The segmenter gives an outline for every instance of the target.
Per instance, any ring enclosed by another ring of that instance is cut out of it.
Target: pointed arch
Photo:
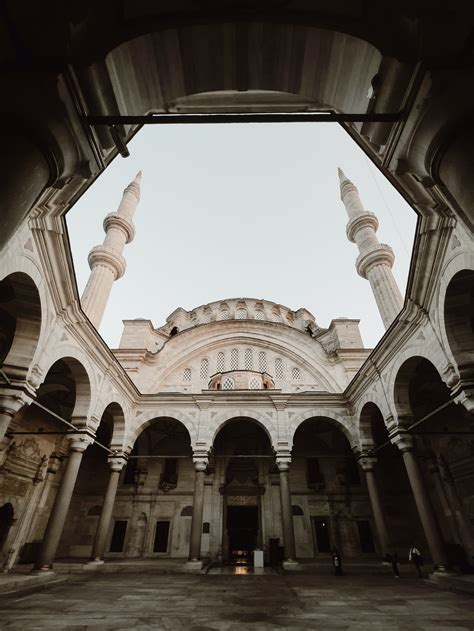
[[[307,420],[315,418],[319,418],[327,420],[344,434],[348,440],[351,448],[359,448],[359,438],[354,426],[349,427],[351,416],[346,417],[339,413],[329,409],[319,408],[310,410],[296,417],[289,425],[287,431],[288,442],[291,448],[293,444],[294,436],[299,426]]]

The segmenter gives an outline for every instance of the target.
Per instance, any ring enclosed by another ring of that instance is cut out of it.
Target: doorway
[[[371,527],[369,521],[357,521],[357,525],[360,543],[360,548],[363,553],[371,553],[375,552],[375,550]]]
[[[316,543],[317,551],[319,553],[329,553],[331,550],[330,540],[329,523],[329,518],[312,518],[313,526]]]
[[[13,508],[11,503],[5,503],[0,509],[0,551],[1,551],[6,540],[14,520],[14,513]]]
[[[253,552],[255,550],[258,532],[258,506],[227,506],[227,530],[229,545],[229,556],[230,562],[240,565],[248,565],[252,564]]]

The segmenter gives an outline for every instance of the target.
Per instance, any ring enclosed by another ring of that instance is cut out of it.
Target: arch
[[[292,515],[295,516],[304,516],[304,512],[302,508],[298,505],[292,505]]]
[[[0,282],[0,365],[10,379],[25,381],[29,371],[38,346],[43,318],[43,312],[39,290],[32,277],[23,272],[14,272],[4,277]]]
[[[278,436],[275,424],[262,414],[247,410],[231,410],[224,412],[213,419],[213,424],[209,431],[209,445],[213,446],[217,435],[224,427],[232,421],[241,418],[252,421],[261,427],[264,431],[269,439],[272,448],[276,451],[278,443]]]
[[[191,446],[194,450],[197,440],[197,430],[194,423],[190,417],[176,410],[170,409],[162,410],[149,410],[145,412],[138,411],[135,418],[135,427],[131,428],[127,434],[125,445],[126,451],[131,451],[138,437],[154,420],[158,420],[162,418],[167,418],[175,420],[181,423],[186,429],[190,437]]]
[[[464,269],[455,273],[446,287],[444,305],[444,320],[445,334],[452,354],[457,365],[461,381],[471,385],[474,377],[474,270]]]
[[[428,412],[430,407],[434,410],[439,404],[449,400],[450,396],[449,389],[443,381],[440,373],[435,364],[423,356],[413,355],[404,361],[401,365],[396,375],[393,385],[393,398],[396,411],[399,421],[405,417],[409,417],[417,420],[423,416],[423,412],[419,412],[415,409],[413,400],[410,391],[416,377],[420,370],[425,370],[428,374],[429,378],[424,380],[426,386],[431,386],[430,393],[436,395],[431,397],[426,397],[428,405],[424,412]],[[433,386],[437,386],[438,384],[442,386],[440,390],[434,390]],[[433,384],[433,378],[436,382]]]
[[[100,417],[101,421],[106,414],[111,415],[112,423],[112,434],[110,448],[113,449],[122,450],[124,446],[124,442],[126,431],[126,424],[124,411],[122,405],[115,401],[112,401],[106,405]]]
[[[331,410],[318,408],[310,410],[300,415],[293,420],[288,427],[287,432],[288,442],[291,448],[293,444],[294,436],[297,430],[306,420],[320,418],[328,421],[334,425],[337,429],[341,430],[348,440],[351,447],[352,448],[358,447],[358,437],[356,433],[350,430],[346,423],[345,418],[340,414]]]
[[[89,413],[92,405],[91,398],[91,385],[88,373],[83,364],[74,357],[66,356],[61,356],[51,364],[42,383],[39,387],[37,393],[38,400],[47,395],[55,392],[54,387],[57,386],[58,390],[66,390],[73,385],[74,391],[74,400],[70,417],[73,422],[82,426],[86,426],[90,424]],[[66,373],[59,378],[54,372],[55,367],[61,369],[64,367]],[[73,382],[71,386],[65,386],[61,382],[65,378]]]
[[[379,406],[375,403],[371,401],[367,401],[363,406],[360,412],[359,419],[359,435],[360,445],[362,450],[371,449],[375,446],[375,439],[373,431],[374,429],[374,422],[376,418],[381,418],[383,422],[384,426],[386,426],[383,414]]]
[[[437,313],[441,338],[445,349],[448,356],[455,366],[457,363],[457,359],[454,354],[448,337],[447,330],[449,327],[446,322],[446,305],[448,288],[455,276],[461,272],[474,270],[474,255],[465,252],[460,254],[451,260],[444,269],[442,274],[438,298]]]
[[[190,505],[183,507],[181,511],[180,516],[185,517],[192,517],[193,513],[193,507]]]

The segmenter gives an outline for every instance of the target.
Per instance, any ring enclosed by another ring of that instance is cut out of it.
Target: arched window
[[[257,320],[263,320],[265,319],[265,315],[263,311],[261,310],[255,310],[254,314],[254,318]]]
[[[247,348],[245,351],[245,369],[248,370],[253,370],[253,352],[251,348]]]
[[[223,352],[219,352],[217,355],[216,368],[216,372],[224,372],[225,370],[225,356]]]
[[[243,308],[239,308],[236,312],[236,319],[247,319],[247,310]]]
[[[249,389],[252,390],[257,390],[261,389],[261,380],[255,377],[254,377],[250,379],[249,384]]]
[[[230,364],[230,369],[233,370],[238,370],[239,368],[239,353],[238,349],[232,349],[231,351]]]
[[[258,368],[260,372],[266,372],[267,370],[267,361],[266,354],[264,351],[260,351],[258,355]]]
[[[191,368],[185,368],[183,372],[183,382],[190,382],[191,380],[192,375]]]
[[[229,310],[225,309],[219,312],[218,319],[221,320],[226,320],[230,319],[230,314]]]
[[[193,507],[189,505],[190,506],[185,506],[181,511],[181,516],[186,517],[192,517],[193,513]]]
[[[278,379],[284,379],[283,362],[281,358],[280,358],[276,358],[275,361],[275,378]]]
[[[200,379],[202,380],[206,380],[208,379],[209,369],[209,362],[207,358],[203,358],[201,361],[200,370]]]
[[[292,505],[292,512],[293,516],[303,516],[304,514],[304,513],[301,507],[297,505]]]
[[[225,390],[230,390],[234,389],[234,381],[230,377],[226,377],[222,383],[222,389]]]
[[[301,373],[299,368],[297,367],[293,367],[292,370],[292,377],[293,381],[297,381],[301,380]]]
[[[275,322],[281,322],[281,318],[279,314],[275,312],[273,312],[272,315],[272,321]]]

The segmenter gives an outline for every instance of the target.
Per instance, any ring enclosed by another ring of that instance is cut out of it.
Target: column
[[[387,525],[378,488],[377,481],[375,477],[374,470],[377,459],[363,454],[358,460],[364,472],[370,499],[381,553],[384,559],[390,551],[390,542]]]
[[[85,449],[93,442],[93,438],[87,434],[73,438],[71,441],[70,450],[63,477],[52,508],[43,538],[34,570],[47,571],[51,570],[70,504],[80,466]]]
[[[202,562],[200,558],[201,552],[202,525],[203,521],[204,495],[204,488],[205,474],[208,463],[208,460],[203,458],[194,458],[195,470],[195,481],[193,501],[193,510],[191,528],[189,558],[187,564],[188,569],[202,569]]]
[[[392,437],[392,441],[401,451],[419,515],[435,568],[441,571],[445,571],[448,564],[448,560],[441,537],[439,529],[430,499],[425,487],[424,483],[414,452],[413,437],[404,432],[400,432]]]
[[[26,404],[30,402],[22,392],[16,392],[12,390],[12,394],[2,394],[0,397],[0,444],[3,439],[9,427],[9,426],[17,412]]]
[[[298,566],[296,559],[295,540],[290,487],[289,476],[289,467],[291,462],[291,458],[287,456],[281,457],[277,456],[277,464],[279,471],[281,508],[284,545],[284,560],[283,565],[284,569],[293,569]]]
[[[107,538],[110,527],[117,489],[121,472],[126,461],[125,457],[122,455],[120,456],[109,456],[108,461],[110,469],[110,474],[101,514],[92,550],[90,563],[100,564],[104,562],[103,560]]]

